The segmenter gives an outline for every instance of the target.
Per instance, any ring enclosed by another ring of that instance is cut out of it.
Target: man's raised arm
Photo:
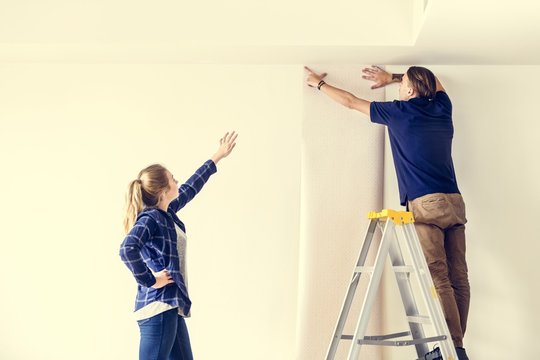
[[[326,83],[323,79],[327,74],[325,73],[319,75],[307,67],[304,68],[308,72],[308,76],[306,80],[308,86],[316,88],[330,97],[330,98],[348,108],[357,110],[369,116],[370,114],[370,104],[371,102],[357,97],[346,91],[330,85]]]

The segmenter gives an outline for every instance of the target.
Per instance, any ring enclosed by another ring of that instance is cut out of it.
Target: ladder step
[[[394,266],[393,268],[394,272],[399,273],[411,273],[415,271],[414,267],[412,266]],[[357,266],[355,269],[355,273],[373,273],[374,267],[370,266]]]
[[[374,269],[374,267],[370,266],[357,266],[355,269],[355,273],[373,273]]]
[[[427,316],[418,315],[416,316],[407,316],[408,322],[411,323],[428,324],[432,324],[431,318]]]
[[[393,268],[394,272],[399,273],[410,273],[414,272],[414,267],[410,266],[394,266]]]

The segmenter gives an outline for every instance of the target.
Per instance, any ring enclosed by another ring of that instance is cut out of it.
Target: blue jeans
[[[188,331],[183,317],[179,316],[177,308],[164,312],[147,319],[137,321],[140,329],[140,337],[139,360],[193,360],[193,358]]]

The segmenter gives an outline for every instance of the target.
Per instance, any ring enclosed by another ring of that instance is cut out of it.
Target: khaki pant
[[[464,225],[467,221],[465,215],[465,206],[461,194],[453,194],[433,193],[415,199],[409,202],[409,208],[415,219],[415,225],[434,283],[439,295],[447,323],[455,346],[463,347],[463,338],[466,328],[470,299],[470,288],[468,278],[468,272],[465,255],[466,249]]]

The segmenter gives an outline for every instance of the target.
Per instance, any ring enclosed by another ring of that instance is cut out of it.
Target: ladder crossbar
[[[384,340],[373,340],[369,339],[359,340],[359,344],[368,345],[391,346],[408,346],[420,344],[424,344],[434,342],[445,340],[448,338],[444,335],[436,336],[426,338],[407,340],[398,340],[394,341]]]

